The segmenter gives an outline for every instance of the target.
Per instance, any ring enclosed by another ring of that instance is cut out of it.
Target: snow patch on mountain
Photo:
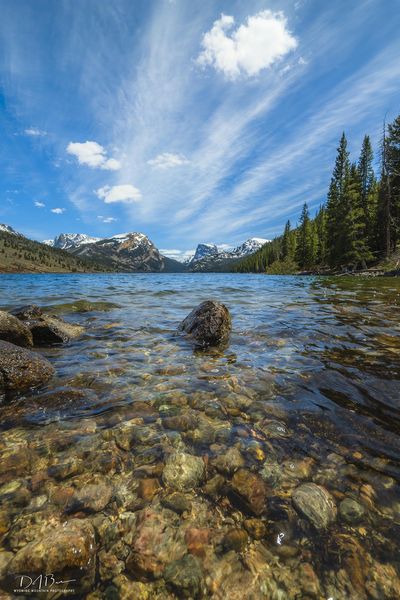
[[[0,231],[2,231],[15,235],[23,235],[16,231],[11,227],[8,225],[4,224],[0,224]]]
[[[92,244],[97,242],[101,240],[101,238],[93,237],[86,234],[76,233],[61,233],[52,240],[43,240],[43,243],[53,247],[65,250],[69,250],[80,247],[85,244]]]

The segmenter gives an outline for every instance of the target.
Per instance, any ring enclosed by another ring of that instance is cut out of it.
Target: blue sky
[[[50,238],[61,232],[83,232],[103,238],[123,231],[142,231],[173,257],[192,249],[200,242],[235,245],[252,236],[268,238],[280,233],[288,217],[295,223],[305,200],[313,210],[324,201],[339,137],[345,129],[355,159],[365,132],[370,134],[376,148],[385,114],[390,121],[400,112],[400,0],[245,0],[25,0],[0,0],[0,114],[1,130],[0,155],[0,220],[34,239]]]

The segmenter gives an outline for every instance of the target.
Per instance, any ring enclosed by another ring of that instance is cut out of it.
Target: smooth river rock
[[[72,339],[76,338],[83,334],[85,330],[82,326],[69,323],[57,316],[44,313],[41,308],[35,305],[28,305],[11,311],[13,315],[26,324],[32,335],[34,345],[43,346],[65,343]]]
[[[17,318],[9,313],[4,311],[0,311],[0,339],[20,346],[29,347],[33,346],[33,340],[31,331],[26,325]]]
[[[228,308],[223,304],[219,302],[209,300],[202,303],[198,306],[183,320],[179,326],[179,331],[185,332],[196,344],[202,347],[215,346],[223,345],[228,343],[231,330],[231,317]]]
[[[0,341],[0,390],[4,393],[22,392],[29,389],[38,387],[46,383],[54,375],[54,369],[48,360],[36,353],[8,342],[4,341]]]
[[[75,593],[80,593],[90,590],[94,582],[96,565],[96,544],[93,526],[86,520],[74,519],[58,526],[42,537],[27,544],[17,552],[7,566],[7,587],[16,588],[16,575],[24,574],[34,578],[42,574],[52,574],[57,581],[75,580],[67,584],[68,589],[74,589]]]
[[[292,497],[293,503],[297,511],[303,515],[314,525],[316,529],[322,530],[327,528],[331,523],[335,521],[337,514],[337,509],[335,501],[330,493],[323,487],[313,483],[306,483],[295,489]]]
[[[205,469],[203,460],[202,459],[183,452],[175,452],[167,459],[162,476],[164,483],[168,486],[178,491],[187,491],[199,486],[203,478]]]

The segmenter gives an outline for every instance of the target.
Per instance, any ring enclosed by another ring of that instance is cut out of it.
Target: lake
[[[3,557],[9,558],[61,526],[68,518],[95,531],[95,548],[78,571],[75,595],[84,599],[91,589],[108,598],[263,598],[275,600],[324,599],[396,599],[400,598],[399,555],[400,521],[400,280],[395,278],[329,278],[200,273],[190,274],[6,275],[0,276],[0,303],[3,310],[30,303],[48,307],[67,320],[84,325],[87,333],[65,346],[39,349],[56,368],[56,377],[43,389],[0,406],[0,503],[0,535]],[[221,300],[231,310],[233,329],[228,349],[196,352],[185,338],[175,333],[179,322],[204,299]],[[164,471],[171,455],[178,469],[189,469],[194,482],[176,490]],[[62,305],[80,300],[113,303],[107,309],[80,313]],[[200,462],[179,465],[181,454],[202,458]]]

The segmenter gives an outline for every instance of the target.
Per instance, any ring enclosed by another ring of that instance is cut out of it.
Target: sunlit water
[[[240,450],[245,468],[264,477],[270,491],[263,519],[268,529],[261,542],[276,558],[276,571],[290,565],[289,573],[311,563],[320,587],[314,595],[284,586],[282,596],[264,595],[256,590],[251,597],[292,598],[395,598],[399,564],[400,506],[399,430],[400,412],[400,280],[394,279],[278,277],[255,275],[206,274],[116,274],[106,275],[4,275],[0,279],[0,302],[3,309],[34,303],[46,307],[81,299],[116,303],[119,307],[105,312],[62,314],[65,319],[85,325],[86,335],[68,345],[39,350],[53,363],[57,375],[46,388],[24,399],[15,399],[0,409],[0,425],[3,431],[0,451],[4,456],[27,447],[35,458],[27,467],[2,472],[2,482],[19,481],[30,491],[28,501],[22,506],[8,494],[7,509],[11,522],[3,538],[3,549],[15,551],[27,543],[19,520],[36,511],[35,496],[43,496],[43,515],[56,518],[61,508],[52,502],[52,486],[37,490],[30,482],[34,473],[73,456],[85,457],[85,470],[54,485],[78,487],[97,473],[118,487],[118,478],[131,468],[126,451],[117,448],[119,467],[98,467],[105,451],[103,441],[112,439],[113,431],[135,418],[155,434],[150,442],[136,444],[130,451],[135,467],[162,464],[172,447],[184,447],[186,451],[211,461],[234,446]],[[232,313],[233,329],[229,347],[221,352],[194,352],[188,341],[176,334],[177,325],[199,302],[211,298],[224,302]],[[308,480],[323,486],[332,494],[338,507],[344,498],[354,498],[364,511],[353,523],[339,515],[322,537],[292,509],[291,494],[295,488]],[[85,397],[66,402],[41,399],[42,392],[72,387],[85,390]],[[164,418],[188,413],[199,420],[191,427],[174,431],[164,425]],[[224,521],[235,508],[223,493],[214,524],[224,530]],[[218,598],[230,591],[222,581],[220,596],[210,583],[203,594]],[[216,505],[199,489],[194,492],[216,512]],[[97,575],[95,585],[102,590],[113,584]],[[346,540],[352,545],[353,560],[342,560],[349,555]],[[382,580],[393,580],[386,589],[379,579],[379,568]],[[277,544],[278,533],[285,533],[284,542]],[[216,552],[215,562],[227,559]],[[158,495],[148,502],[156,506]],[[302,586],[297,577],[292,585]],[[282,552],[285,544],[293,550]],[[110,507],[103,512],[114,514]]]

